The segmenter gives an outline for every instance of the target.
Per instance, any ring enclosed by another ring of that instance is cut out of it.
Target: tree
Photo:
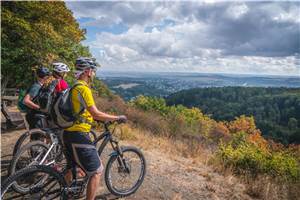
[[[297,129],[298,123],[297,119],[293,118],[289,118],[288,125],[289,129],[292,130],[292,131]]]
[[[81,29],[73,16],[71,11],[67,8],[64,2],[58,1],[48,1],[46,2],[1,2],[1,38],[2,42],[1,49],[2,53],[1,57],[2,75],[2,80],[6,81],[8,87],[27,87],[32,81],[33,77],[32,69],[39,65],[47,65],[54,61],[61,61],[67,63],[72,69],[74,60],[78,56],[91,56],[87,47],[82,46],[80,42],[84,39],[85,31]]]
[[[253,116],[258,127],[264,136],[285,143],[288,141],[291,143],[297,143],[300,126],[300,88],[268,88],[224,87],[222,88],[196,88],[188,90],[180,91],[166,98],[166,105],[176,105],[181,104],[185,106],[191,107],[195,106],[199,108],[206,114],[211,114],[214,120],[233,120],[235,116],[245,115],[248,116]]]

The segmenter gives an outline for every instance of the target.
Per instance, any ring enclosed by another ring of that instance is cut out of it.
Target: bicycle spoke
[[[43,185],[44,188],[48,186],[53,180],[56,180],[53,178],[49,180],[45,183]]]
[[[37,166],[32,166],[21,170],[6,180],[9,181],[0,188],[4,190],[4,193],[1,193],[3,200],[14,199],[19,200],[17,199],[39,200],[43,200],[58,199],[62,196],[65,186],[63,180],[60,176],[56,171],[50,167],[44,166],[39,166],[35,165]],[[15,192],[13,184],[21,180],[24,182],[20,185],[24,189],[20,192]]]
[[[53,191],[48,193],[48,194],[52,195],[50,194],[56,194],[54,193],[58,194],[50,199],[54,199],[58,197],[59,195],[60,197],[62,192],[61,189],[57,189]]]
[[[132,188],[137,182],[142,172],[142,168],[141,165],[142,163],[140,158],[135,153],[131,153],[127,152],[124,154],[124,158],[127,168],[128,166],[128,169],[124,169],[124,167],[120,166],[116,158],[115,162],[112,165],[110,176],[110,179],[114,188],[120,191],[126,191]],[[129,173],[126,171],[129,170]]]
[[[43,152],[41,152],[34,158],[34,161],[36,161],[36,163],[41,156]]]
[[[57,194],[56,194],[57,195],[51,198],[52,199],[53,199],[60,195],[61,191],[60,189],[55,189],[54,191],[50,191],[55,188],[55,186],[59,183],[57,182],[53,182],[55,183],[48,187],[50,188],[44,192],[42,193],[44,193],[41,197],[41,198],[47,195],[47,197],[52,194],[55,194],[57,192],[59,193]],[[47,183],[43,188],[45,188],[49,185]],[[48,198],[46,199],[48,200]]]

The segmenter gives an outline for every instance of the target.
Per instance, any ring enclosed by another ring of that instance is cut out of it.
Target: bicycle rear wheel
[[[66,199],[65,189],[67,186],[63,177],[56,171],[49,166],[35,165],[21,170],[4,180],[1,186],[1,199],[4,200],[12,199],[16,200],[21,199],[42,199],[40,200],[48,199],[46,200],[55,199]],[[18,181],[22,178],[22,186],[30,189],[25,193],[20,193],[16,192],[13,188],[13,184]]]
[[[20,136],[15,144],[13,151],[13,155],[14,155],[18,152],[17,151],[21,149],[22,147],[23,146],[30,142],[31,142],[30,137],[32,135],[39,135],[41,139],[42,140],[46,138],[46,133],[40,129],[32,129],[34,130],[27,131]]]
[[[34,165],[38,165],[40,161],[44,158],[49,148],[45,143],[39,141],[35,141],[29,143],[24,146],[16,153],[12,159],[9,170],[9,174],[11,175],[20,170],[25,168],[26,167]],[[26,193],[29,189],[21,185],[24,180],[20,179],[14,183],[12,187],[13,187],[15,191],[22,193]],[[50,156],[50,155],[48,155],[45,161],[46,163]]]
[[[137,190],[141,185],[144,179],[146,172],[146,162],[144,157],[141,151],[134,147],[122,147],[123,157],[122,157],[116,153],[111,156],[108,161],[105,172],[105,182],[108,189],[111,193],[117,196],[127,196],[132,194],[137,191]]]

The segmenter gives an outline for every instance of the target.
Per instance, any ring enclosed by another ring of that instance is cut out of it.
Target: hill
[[[102,111],[115,114],[125,114],[129,118],[129,123],[121,128],[115,136],[122,140],[122,144],[137,146],[143,150],[148,164],[148,172],[143,185],[137,193],[127,199],[233,199],[267,199],[278,200],[295,199],[299,198],[300,172],[300,146],[294,145],[286,146],[267,140],[261,136],[261,132],[256,126],[255,122],[262,127],[263,134],[276,139],[285,143],[298,140],[297,135],[299,127],[299,89],[229,88],[212,88],[197,97],[197,89],[185,95],[184,91],[171,96],[176,102],[166,104],[164,99],[140,96],[127,103],[114,94],[99,80],[95,79],[93,92],[97,106]],[[2,45],[1,65],[3,66],[3,88],[8,87],[25,88],[31,84],[34,79],[34,70],[39,64],[48,66],[53,62],[59,61],[68,64],[74,71],[74,60],[80,56],[91,56],[89,49],[81,44],[85,37],[85,30],[81,29],[78,23],[66,6],[64,2],[3,2],[1,7],[2,31],[1,37]],[[300,83],[298,77],[233,77],[205,74],[172,74],[171,79],[168,74],[156,73],[149,75],[125,77],[121,79],[105,80],[109,87],[124,93],[125,100],[129,100],[139,94],[162,96],[181,90],[197,87],[203,87],[235,85],[259,86],[263,87],[272,86],[298,87]],[[14,143],[21,132],[10,132],[1,136],[1,175],[4,176],[9,157]],[[103,187],[99,192],[101,199],[114,199]],[[239,115],[245,111],[253,112],[254,117]],[[189,108],[193,106],[199,106],[204,99],[207,106],[199,108]],[[71,86],[74,78],[70,72],[68,79]],[[169,106],[176,103],[180,104],[191,103],[184,105]],[[224,111],[215,115],[210,109],[216,112]],[[215,121],[224,119],[228,121]],[[105,164],[105,154],[103,158]]]
[[[180,150],[169,141],[163,138],[153,137],[140,130],[136,130],[132,133],[135,137],[130,139],[126,138],[119,142],[122,145],[133,145],[142,149],[147,161],[147,173],[143,184],[139,190],[133,195],[125,198],[128,200],[143,200],[150,199],[161,200],[166,199],[179,200],[183,199],[190,200],[196,200],[201,199],[205,200],[220,199],[224,200],[228,199],[245,200],[249,200],[253,199],[247,193],[246,186],[230,174],[223,175],[216,172],[213,168],[203,161],[187,158],[181,154]],[[25,130],[8,132],[2,135],[1,146],[1,150],[2,178],[4,178],[13,146],[17,139]],[[97,199],[117,199],[109,193],[105,186],[104,179],[102,179],[101,187],[98,191]],[[107,149],[101,158],[106,166],[108,156],[112,149]],[[173,152],[168,151],[172,148]],[[203,151],[203,156],[206,156]]]
[[[227,121],[232,120],[237,116],[243,115],[254,116],[255,122],[257,126],[265,137],[278,141],[284,144],[293,143],[300,143],[300,88],[269,88],[247,87],[221,87],[219,88],[198,88],[185,90],[169,95],[166,99],[167,105],[176,105],[181,104],[190,108],[193,107],[199,107],[205,114],[209,115],[214,119],[220,121],[226,120]]]
[[[122,97],[123,99],[127,101],[139,95],[149,96],[164,97],[176,92],[189,89],[196,88],[219,87],[233,86],[262,87],[282,87],[293,88],[300,87],[300,81],[299,77],[283,76],[261,75],[218,74],[196,73],[172,72],[109,72],[100,70],[98,73],[98,77],[113,91]]]

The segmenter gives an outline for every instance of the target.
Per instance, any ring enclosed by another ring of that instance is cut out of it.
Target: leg
[[[35,125],[37,125],[37,121],[34,115],[30,113],[27,113],[25,117],[27,122],[29,126],[29,130],[36,128],[41,128]],[[30,141],[34,141],[39,139],[40,135],[38,134],[31,134],[30,137]]]
[[[35,128],[34,122],[35,123],[33,120],[33,115],[31,113],[27,113],[25,116],[25,118],[29,126],[29,129],[31,129]]]
[[[98,188],[100,183],[101,173],[97,173],[93,175],[92,175],[89,180],[87,187],[86,199],[89,200],[94,200],[96,196],[97,188]]]
[[[70,186],[72,179],[72,170],[70,169],[68,169],[66,174],[65,174],[64,178],[68,186]]]
[[[65,175],[64,176],[65,182],[66,180],[67,185],[70,185],[72,181],[73,176],[72,171],[72,169],[68,169]],[[76,167],[77,174],[77,178],[82,178],[86,176],[85,172],[79,167]]]
[[[87,133],[75,132],[69,132],[65,131],[63,136],[64,140],[63,140],[71,159],[65,158],[74,162],[79,168],[83,169],[77,172],[82,173],[90,177],[87,187],[87,199],[94,199],[97,191],[97,187],[99,186],[101,175],[103,168],[101,161],[95,146],[91,141]]]

